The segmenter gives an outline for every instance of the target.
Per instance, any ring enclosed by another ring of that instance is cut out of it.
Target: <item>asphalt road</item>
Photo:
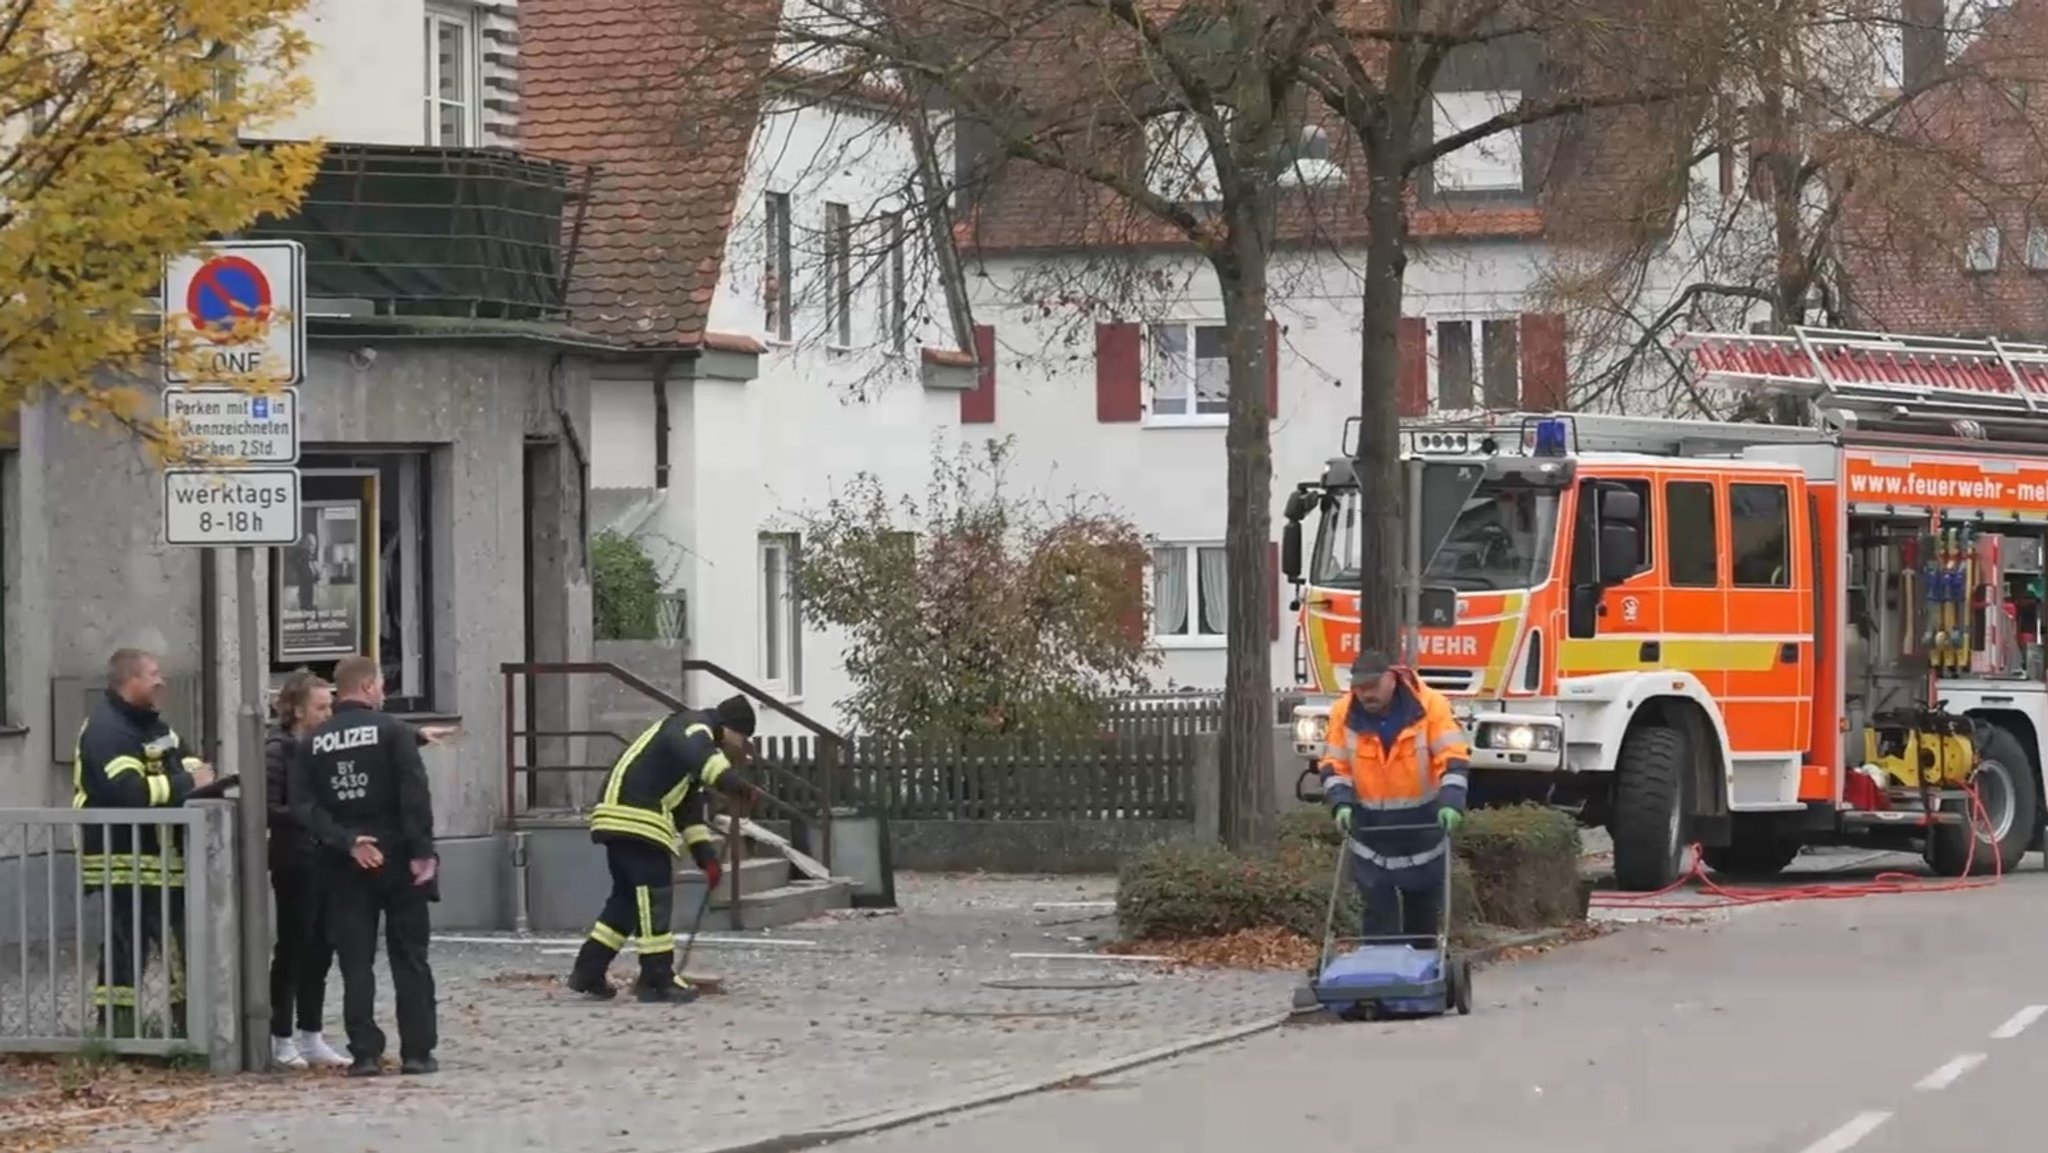
[[[1293,1153],[1479,1147],[1546,1153],[1656,1148],[1664,1153],[2000,1153],[2037,1144],[2048,1083],[2048,880],[2037,857],[1997,887],[1977,891],[1774,905],[1742,910],[1716,926],[1639,926],[1600,941],[1479,973],[1474,1015],[1416,1022],[1293,1026],[1174,1063],[847,1143],[868,1153],[1131,1153],[1136,1150]]]

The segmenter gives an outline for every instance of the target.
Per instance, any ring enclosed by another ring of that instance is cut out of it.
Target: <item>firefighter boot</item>
[[[616,994],[606,975],[615,952],[596,940],[585,940],[566,983],[571,991],[589,999],[604,1001],[611,1000]]]
[[[636,986],[636,998],[643,1003],[687,1004],[697,999],[698,992],[676,973],[674,966],[675,957],[672,949],[642,954],[640,976]]]

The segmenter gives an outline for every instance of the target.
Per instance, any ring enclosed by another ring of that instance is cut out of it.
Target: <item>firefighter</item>
[[[1320,765],[1325,799],[1331,803],[1337,824],[1348,834],[1353,876],[1365,903],[1363,937],[1435,937],[1440,929],[1446,873],[1447,834],[1461,823],[1467,795],[1468,746],[1444,696],[1419,682],[1410,669],[1393,665],[1382,653],[1362,652],[1351,666],[1350,691],[1335,703],[1328,718],[1325,755]]]
[[[101,948],[97,983],[92,994],[102,1029],[127,1037],[137,1036],[137,969],[155,949],[168,973],[172,1036],[184,1036],[184,978],[179,939],[183,916],[184,861],[177,829],[154,825],[85,825],[79,867],[86,893],[106,892],[111,932]],[[134,809],[176,807],[215,778],[210,767],[191,754],[180,736],[159,714],[166,688],[156,656],[140,649],[120,649],[108,660],[106,692],[94,705],[78,734],[73,763],[74,809]]]
[[[746,758],[757,718],[746,698],[735,695],[708,712],[680,711],[646,728],[615,762],[590,820],[592,840],[604,846],[613,887],[566,981],[571,991],[604,1001],[615,994],[605,974],[627,939],[637,940],[640,970],[635,996],[642,1002],[689,1003],[698,994],[674,968],[673,906],[674,862],[678,850],[685,848],[713,890],[722,874],[707,822],[708,789],[715,788],[733,798],[750,798],[752,790],[732,764]]]
[[[437,1031],[434,982],[428,959],[430,901],[434,899],[438,860],[434,850],[431,794],[420,752],[422,734],[407,723],[380,711],[384,698],[382,675],[374,660],[357,654],[339,661],[334,672],[334,714],[305,738],[289,765],[289,810],[316,844],[318,885],[326,900],[327,931],[343,977],[343,1016],[351,1058],[349,1076],[379,1076],[387,1039],[375,1021],[375,953],[382,919],[395,996],[402,1073],[415,1075],[436,1072]]]

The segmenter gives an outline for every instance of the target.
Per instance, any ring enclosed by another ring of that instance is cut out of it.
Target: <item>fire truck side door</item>
[[[1651,500],[1647,479],[1600,479],[1584,480],[1577,485],[1574,503],[1567,618],[1567,638],[1586,639],[1605,633],[1641,631],[1642,613],[1629,614],[1626,608],[1638,591],[1634,588],[1652,568],[1650,541]]]
[[[1728,634],[1722,648],[1726,682],[1723,710],[1732,753],[1802,753],[1810,741],[1812,653],[1812,579],[1804,481],[1799,475],[1767,475],[1729,477],[1726,487],[1725,520],[1728,527]]]

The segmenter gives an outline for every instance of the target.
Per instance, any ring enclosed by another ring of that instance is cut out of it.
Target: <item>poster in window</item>
[[[300,538],[294,545],[278,547],[274,567],[278,586],[276,602],[276,660],[282,663],[346,656],[358,651],[362,643],[364,602],[360,552],[362,515],[360,503],[352,501],[309,501],[302,504]]]

